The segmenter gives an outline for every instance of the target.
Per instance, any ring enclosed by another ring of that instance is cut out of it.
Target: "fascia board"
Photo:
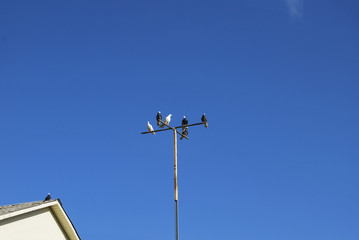
[[[2,220],[13,217],[30,212],[35,211],[39,209],[40,209],[53,206],[54,205],[58,204],[58,201],[54,201],[49,203],[39,205],[39,206],[30,207],[25,209],[19,210],[11,213],[5,214],[0,216],[0,220]]]
[[[63,226],[70,240],[80,240],[78,234],[68,216],[61,205],[58,200],[51,202],[42,204],[38,206],[30,207],[25,209],[10,213],[0,216],[0,221],[9,218],[41,209],[49,207],[52,209],[57,218]]]

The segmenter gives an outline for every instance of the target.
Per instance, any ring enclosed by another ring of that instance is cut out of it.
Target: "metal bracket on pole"
[[[170,130],[181,128],[183,128],[183,126],[172,127],[167,124],[165,124],[168,128],[156,130],[153,131],[141,132],[141,134],[147,134],[155,132],[158,132]],[[185,127],[189,127],[198,125],[202,125],[206,123],[196,123],[194,124],[190,124],[185,126]],[[182,136],[184,135],[179,132],[176,132],[180,135]],[[187,136],[183,136],[187,139],[189,138]],[[163,123],[163,121],[159,121],[162,123]]]

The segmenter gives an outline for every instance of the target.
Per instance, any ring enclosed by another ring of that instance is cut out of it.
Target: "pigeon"
[[[185,127],[183,131],[182,129],[182,134],[185,136],[189,135],[188,134],[188,127]],[[185,137],[181,136],[180,140],[181,140]]]
[[[44,200],[45,201],[43,202],[48,201],[52,198],[51,197],[49,192],[48,194]]]
[[[205,112],[201,118],[202,124],[203,122],[206,128],[208,127],[207,119],[205,115]]]
[[[188,121],[184,115],[184,117],[182,121],[182,131],[186,130],[185,129],[185,125],[186,127],[188,125]]]
[[[164,123],[169,124],[170,123],[172,114],[169,114],[165,119]],[[160,128],[162,128],[166,125],[162,123],[160,126]]]
[[[162,116],[160,111],[159,110],[156,116],[157,123],[158,127],[160,124],[160,120],[162,120]]]
[[[154,130],[152,126],[149,122],[149,120],[147,124],[147,129],[151,132],[152,132],[153,135],[155,135],[155,132],[153,132]]]

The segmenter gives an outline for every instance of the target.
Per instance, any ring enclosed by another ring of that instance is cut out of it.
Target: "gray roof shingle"
[[[21,210],[37,206],[47,203],[55,201],[60,199],[52,199],[54,200],[44,201],[39,201],[23,203],[8,205],[0,206],[0,216],[3,215],[15,212]],[[60,204],[62,203],[59,200]]]

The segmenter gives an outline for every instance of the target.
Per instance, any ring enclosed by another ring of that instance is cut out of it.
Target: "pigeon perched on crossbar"
[[[157,123],[158,127],[160,124],[160,120],[162,120],[162,116],[160,111],[159,110],[156,116]]]
[[[188,134],[188,127],[185,127],[183,131],[182,129],[182,134],[185,136],[189,135]],[[180,140],[181,140],[185,137],[181,136]]]
[[[182,121],[182,131],[184,131],[186,126],[188,125],[188,121],[184,115],[184,117]]]
[[[205,112],[201,118],[202,124],[203,122],[206,128],[208,127],[207,119],[205,114]]]
[[[155,135],[155,132],[153,132],[154,130],[152,126],[149,122],[148,120],[147,129],[151,132],[152,132],[153,135]]]
[[[169,114],[165,119],[164,123],[169,124],[170,123],[172,114]],[[160,128],[164,128],[165,124],[162,123],[160,126]]]

